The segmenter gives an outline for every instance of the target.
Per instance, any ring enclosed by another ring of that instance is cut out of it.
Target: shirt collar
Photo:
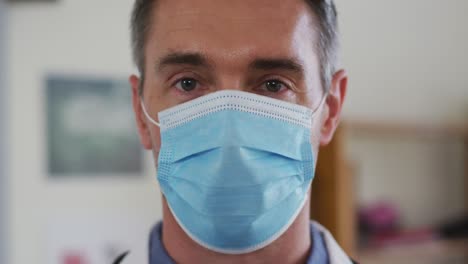
[[[150,264],[175,264],[175,262],[169,255],[164,247],[162,243],[162,222],[158,222],[154,227],[150,234],[149,247],[150,250],[149,255]],[[310,224],[310,234],[312,245],[309,257],[306,264],[329,264],[329,258],[328,251],[326,247],[323,235],[313,224]]]

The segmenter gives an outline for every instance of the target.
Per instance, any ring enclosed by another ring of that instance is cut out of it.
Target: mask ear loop
[[[140,104],[142,108],[144,114],[149,121],[153,124],[159,127],[160,127],[160,123],[155,121],[148,113],[144,104],[143,100],[144,99],[140,97]]]
[[[320,103],[314,111],[313,109],[312,116],[313,117],[314,117],[318,111],[320,109],[321,109],[326,101],[327,97],[328,99],[329,91],[328,91],[324,94],[323,98],[322,98]]]

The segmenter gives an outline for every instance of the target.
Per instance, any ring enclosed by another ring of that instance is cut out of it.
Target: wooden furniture
[[[464,124],[447,125],[439,126],[408,123],[375,122],[371,122],[349,121],[351,122],[344,122],[337,130],[333,140],[329,145],[320,149],[315,178],[312,185],[311,204],[311,218],[319,222],[329,229],[339,243],[349,255],[356,256],[357,248],[357,237],[356,214],[353,173],[352,167],[347,162],[344,149],[347,138],[347,133],[352,132],[360,135],[381,136],[398,136],[413,137],[418,139],[439,140],[443,141],[450,140],[459,140],[465,144],[465,164],[466,204],[468,207],[468,123]]]
[[[355,251],[356,233],[357,229],[355,223],[356,222],[354,202],[354,188],[351,170],[345,158],[344,143],[346,130],[344,125],[341,125],[336,132],[334,138],[330,144],[320,149],[315,178],[312,185],[311,204],[311,215],[312,219],[316,220],[329,229],[337,241],[350,256],[354,255]]]
[[[465,204],[467,212],[468,210],[468,132],[467,134],[464,141],[464,150],[465,160],[464,164],[465,176]]]
[[[446,142],[454,140],[463,144],[464,144],[464,154],[465,160],[464,164],[465,184],[465,202],[467,213],[468,211],[468,121],[464,123],[436,125],[430,124],[399,123],[383,122],[375,122],[349,121],[346,123],[349,130],[362,135],[395,136],[414,137],[412,138],[440,141]]]

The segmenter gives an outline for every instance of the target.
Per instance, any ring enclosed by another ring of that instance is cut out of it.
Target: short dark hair
[[[331,83],[332,78],[338,66],[339,40],[337,14],[336,7],[333,0],[304,0],[309,6],[314,14],[317,21],[318,40],[315,44],[320,63],[320,71],[322,85],[326,91]],[[131,40],[133,56],[134,61],[141,75],[141,82],[139,91],[142,95],[142,88],[144,80],[145,52],[145,45],[147,41],[147,36],[150,29],[153,10],[157,0],[135,0],[131,18]]]

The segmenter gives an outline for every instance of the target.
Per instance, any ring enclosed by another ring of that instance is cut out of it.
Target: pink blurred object
[[[85,257],[83,255],[75,253],[71,253],[69,252],[63,256],[63,260],[62,263],[65,264],[88,264]]]
[[[368,232],[372,234],[389,232],[397,230],[400,218],[400,214],[396,207],[390,203],[386,202],[380,202],[373,205],[361,209],[359,215],[359,219],[360,223],[364,229]]]

